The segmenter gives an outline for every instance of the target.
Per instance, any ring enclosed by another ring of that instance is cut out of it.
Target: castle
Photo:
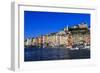
[[[82,24],[75,25],[71,27],[68,27],[68,26],[64,28],[64,29],[57,32],[50,33],[40,36],[39,36],[35,38],[34,37],[32,38],[28,38],[24,40],[24,46],[31,46],[36,47],[49,48],[47,47],[54,48],[58,48],[56,47],[65,48],[72,48],[73,46],[73,45],[77,44],[81,44],[90,45],[90,29],[87,25],[86,23],[80,23]]]

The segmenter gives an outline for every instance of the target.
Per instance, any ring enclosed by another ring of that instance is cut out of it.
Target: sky
[[[90,14],[78,13],[68,13],[54,12],[46,12],[32,11],[24,11],[24,38],[28,38],[37,37],[41,35],[43,35],[54,32],[57,32],[63,29],[64,27],[69,26],[69,27],[72,26],[79,24],[83,22],[87,23],[89,27],[90,25]]]

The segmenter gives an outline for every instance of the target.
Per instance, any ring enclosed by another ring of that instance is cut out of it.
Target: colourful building
[[[26,46],[31,45],[35,45],[36,46],[45,48],[46,47],[50,47],[54,48],[59,47],[68,48],[72,48],[74,44],[78,44],[82,43],[85,44],[83,43],[88,44],[90,44],[90,28],[88,28],[87,24],[83,23],[81,23],[81,24],[70,27],[68,27],[68,26],[63,29],[63,30],[56,32],[46,34],[42,36],[42,35],[35,38],[29,39],[28,37],[24,42],[24,43]]]

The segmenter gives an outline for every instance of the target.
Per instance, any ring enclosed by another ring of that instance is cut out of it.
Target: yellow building
[[[26,39],[24,42],[25,45],[33,45],[47,47],[55,47],[53,48],[58,47],[72,48],[73,44],[78,44],[86,42],[84,43],[89,44],[90,44],[90,31],[87,25],[88,24],[82,23],[81,24],[73,26],[69,28],[67,27],[69,26],[66,27],[62,30],[58,32],[45,34],[45,35],[30,39]]]
[[[59,45],[61,47],[66,47],[67,41],[66,42],[67,38],[67,35],[65,31],[61,31],[57,33],[57,37],[56,42],[57,40],[57,45]]]

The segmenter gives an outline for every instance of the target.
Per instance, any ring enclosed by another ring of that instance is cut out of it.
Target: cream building
[[[36,43],[36,39],[34,38],[32,38],[32,40],[31,44],[34,46]]]
[[[72,47],[73,44],[78,44],[84,42],[87,44],[90,44],[90,31],[87,25],[87,24],[82,23],[78,25],[76,25],[74,26],[69,28],[68,26],[66,27],[62,30],[58,32],[54,33],[50,33],[45,35],[30,39],[27,38],[25,42],[23,43],[27,46],[28,45],[34,45],[46,47],[54,47],[54,48],[58,46],[59,47],[73,48]]]
[[[31,44],[31,42],[32,40],[28,38],[27,37],[26,42],[24,42],[26,46],[30,46]]]
[[[66,42],[67,38],[67,35],[65,31],[61,31],[57,33],[57,37],[56,41],[57,39],[57,44],[65,46],[63,45],[66,45],[67,41]]]

